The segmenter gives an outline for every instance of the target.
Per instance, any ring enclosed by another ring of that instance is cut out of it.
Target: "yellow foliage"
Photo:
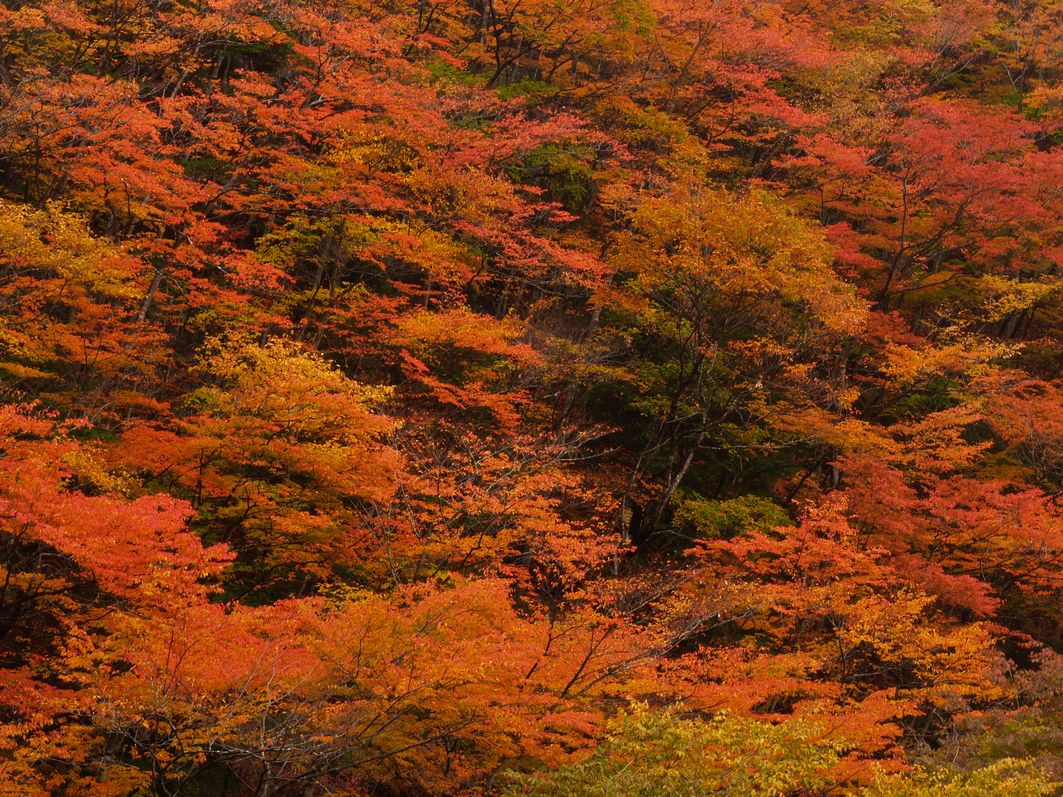
[[[867,311],[850,286],[840,281],[831,268],[833,254],[823,235],[788,211],[767,193],[754,191],[739,198],[711,188],[643,199],[632,214],[633,232],[620,235],[619,267],[637,272],[638,285],[650,293],[675,285],[685,286],[694,301],[735,302],[775,295],[784,304],[798,309],[807,308],[814,318],[834,333],[849,334],[860,328]]]
[[[41,269],[80,286],[102,297],[119,299],[135,297],[141,289],[131,272],[128,257],[118,248],[93,237],[82,220],[63,210],[57,203],[50,203],[42,211],[0,200],[0,265],[10,269]]]

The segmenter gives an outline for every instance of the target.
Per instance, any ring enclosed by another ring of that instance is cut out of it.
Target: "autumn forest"
[[[1036,0],[0,0],[0,795],[187,797],[816,797],[1044,797],[1063,793],[1063,1]]]

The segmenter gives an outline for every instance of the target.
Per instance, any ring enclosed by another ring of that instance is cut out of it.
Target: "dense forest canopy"
[[[1063,775],[1063,1],[1042,0],[0,0],[0,795],[206,796],[653,795],[1050,795]]]

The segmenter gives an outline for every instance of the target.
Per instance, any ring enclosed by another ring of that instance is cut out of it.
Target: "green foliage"
[[[972,771],[916,768],[904,774],[876,773],[871,783],[863,787],[847,781],[839,766],[850,745],[831,737],[822,725],[800,717],[776,725],[721,713],[712,719],[686,718],[676,709],[652,710],[644,704],[637,704],[610,723],[611,738],[589,757],[570,766],[547,772],[513,774],[505,797],[704,797],[708,795],[733,795],[737,797],[783,797],[787,795],[841,793],[872,797],[1043,797],[1058,793],[1059,785],[1027,759],[1006,758]]]
[[[557,93],[557,89],[548,82],[531,79],[525,79],[508,84],[498,89],[499,96],[507,100],[515,98],[543,98],[552,96]]]
[[[710,500],[694,494],[683,494],[678,498],[673,519],[676,526],[691,530],[694,536],[702,538],[729,538],[750,530],[767,531],[777,527],[789,525],[792,521],[783,509],[772,500],[754,495],[748,495],[726,500]]]
[[[572,146],[549,142],[537,148],[528,155],[521,167],[510,170],[511,176],[544,188],[549,198],[562,204],[568,211],[574,212],[582,210],[592,195],[593,185],[593,173],[589,164],[594,152],[587,146]],[[511,94],[516,87],[523,87],[521,94],[537,94],[535,81],[526,81],[507,88]]]
[[[777,725],[723,714],[708,720],[683,718],[674,708],[656,712],[639,703],[612,722],[610,740],[588,758],[573,765],[550,772],[515,776],[507,797],[529,796],[540,797],[654,797],[702,797],[706,795],[741,795],[745,797],[772,797],[827,788],[832,782],[830,771],[847,748],[843,743],[830,739],[819,724],[799,718]]]
[[[1020,797],[1043,797],[1059,793],[1060,783],[1054,783],[1028,761],[1020,759],[1004,759],[971,772],[958,772],[947,770],[926,771],[918,769],[907,775],[878,776],[872,785],[860,792],[865,797]]]

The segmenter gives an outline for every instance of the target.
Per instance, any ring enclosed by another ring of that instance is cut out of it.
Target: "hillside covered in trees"
[[[1024,797],[1059,793],[1063,759],[1063,2],[1049,0],[0,0],[0,795],[665,797],[814,795]]]

